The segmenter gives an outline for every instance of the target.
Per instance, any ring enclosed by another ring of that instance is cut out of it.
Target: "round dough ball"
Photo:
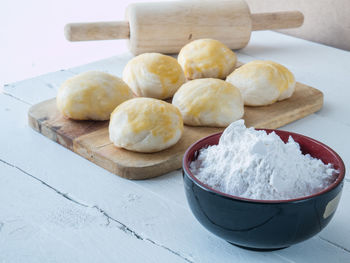
[[[293,74],[285,67],[277,63],[270,61],[266,61],[256,60],[258,61],[253,61],[246,64],[237,69],[227,77],[226,81],[237,87],[241,92],[245,105],[252,106],[262,106],[272,104],[278,100],[282,100],[288,98],[293,94],[295,87],[295,80]]]
[[[219,79],[207,78],[205,79],[199,79],[190,81],[180,87],[180,88],[174,95],[172,103],[180,110],[185,124],[195,126],[204,126],[225,127],[242,117],[244,113],[244,107],[242,98],[239,90],[231,84]]]
[[[177,143],[181,137],[183,132],[183,121],[180,113],[178,109],[169,103],[157,99],[147,98],[134,98],[123,103],[116,108],[111,115],[111,118],[109,126],[109,132],[110,140],[118,147],[124,148],[128,150],[139,152],[156,152],[167,148]]]
[[[185,75],[187,79],[210,78],[218,78],[223,79],[234,70],[236,63],[237,59],[235,53],[230,49],[222,43],[216,40],[210,39],[200,39],[191,42],[184,46],[181,50],[178,56],[178,61],[184,71]]]
[[[130,87],[137,96],[148,97],[160,99],[164,99],[172,97],[177,90],[186,80],[182,69],[175,58],[157,53],[145,53],[131,59],[127,64],[123,72],[123,79]]]
[[[80,74],[69,79],[64,82],[59,89],[56,99],[57,106],[60,112],[66,117],[77,120],[108,120],[112,111],[121,103],[133,97],[133,93],[125,82],[119,78],[103,72],[94,71],[90,71],[85,73]]]

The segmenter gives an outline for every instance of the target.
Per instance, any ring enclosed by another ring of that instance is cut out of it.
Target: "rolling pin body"
[[[182,1],[180,2],[174,2],[171,6],[168,2],[156,3],[147,3],[131,4],[126,11],[126,16],[129,22],[130,28],[130,39],[129,43],[130,49],[134,54],[149,52],[176,53],[187,43],[195,39],[208,38],[217,39],[233,49],[241,48],[247,44],[250,38],[251,26],[251,21],[247,4],[243,1]]]
[[[65,30],[66,38],[72,41],[114,39],[129,38],[129,46],[132,53],[137,54],[148,52],[175,53],[179,52],[182,47],[189,42],[196,39],[207,38],[217,39],[225,44],[232,49],[238,49],[246,46],[250,38],[251,30],[258,30],[287,28],[300,26],[303,22],[303,15],[299,12],[287,12],[256,14],[251,14],[248,6],[244,0],[223,0],[219,1],[188,1],[166,2],[136,3],[129,5],[126,11],[126,17],[127,21],[117,22],[83,23],[68,24]]]

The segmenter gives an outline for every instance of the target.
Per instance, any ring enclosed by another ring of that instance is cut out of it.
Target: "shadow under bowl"
[[[330,221],[338,205],[343,187],[343,181],[345,174],[345,167],[343,161],[334,150],[320,142],[305,136],[287,131],[264,129],[267,133],[274,131],[286,143],[290,135],[299,145],[304,155],[308,153],[313,157],[320,159],[326,164],[331,163],[335,169],[339,171],[333,183],[322,191],[312,195],[300,198],[285,200],[257,200],[244,198],[223,193],[212,188],[199,181],[191,172],[189,168],[191,162],[197,158],[199,150],[208,146],[218,144],[222,133],[213,134],[194,143],[186,152],[183,159],[183,174],[186,196],[190,207],[197,220],[208,230],[219,237],[237,246],[255,250],[272,250],[284,248],[310,238],[320,232]]]

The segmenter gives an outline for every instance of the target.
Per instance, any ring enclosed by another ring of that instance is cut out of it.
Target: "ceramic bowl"
[[[235,245],[256,250],[271,250],[284,248],[310,238],[318,233],[329,223],[335,212],[339,202],[342,190],[345,173],[344,163],[337,153],[327,146],[313,139],[299,134],[278,130],[269,130],[264,130],[268,133],[274,131],[285,143],[291,135],[295,141],[299,143],[303,154],[309,153],[313,157],[321,159],[325,163],[332,163],[339,172],[334,182],[327,188],[313,195],[295,199],[269,201],[248,199],[230,195],[217,191],[201,182],[192,174],[189,168],[190,163],[198,157],[198,150],[204,147],[218,144],[221,133],[215,134],[204,138],[193,144],[186,152],[183,159],[183,171],[185,191],[189,205],[195,217],[205,228],[219,237]]]

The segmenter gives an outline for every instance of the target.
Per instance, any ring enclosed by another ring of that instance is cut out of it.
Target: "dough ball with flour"
[[[137,96],[148,97],[160,99],[171,98],[176,91],[185,81],[185,77],[182,69],[175,58],[157,53],[145,53],[131,59],[127,64],[123,72],[123,79],[130,87]]]
[[[123,103],[116,108],[111,115],[111,118],[109,126],[109,132],[110,140],[118,147],[124,148],[128,150],[139,152],[156,152],[167,148],[177,143],[181,137],[183,132],[183,121],[179,110],[171,104],[157,99],[147,98],[134,98]]]
[[[233,84],[235,86],[240,90],[244,100],[245,105],[252,106],[262,106],[271,104],[277,101],[283,100],[291,97],[295,89],[295,80],[293,74],[285,67],[275,62],[256,60],[258,61],[253,61],[246,64],[237,69],[227,77],[226,81]]]
[[[90,71],[85,73],[80,74],[69,79],[64,82],[59,89],[56,99],[57,106],[60,112],[66,117],[77,120],[108,120],[112,111],[121,103],[133,97],[133,93],[125,82],[119,78],[103,72],[95,71]]]
[[[178,61],[184,71],[185,75],[187,79],[210,78],[218,78],[223,79],[234,70],[237,61],[235,53],[230,49],[222,43],[216,40],[210,39],[200,39],[191,42],[184,46],[181,50],[178,56]]]
[[[188,125],[199,126],[204,126],[225,127],[242,117],[244,113],[244,107],[242,98],[239,90],[231,84],[220,79],[207,78],[203,79],[198,79],[190,81],[180,87],[174,96],[172,102],[180,111],[183,117],[184,123]]]

